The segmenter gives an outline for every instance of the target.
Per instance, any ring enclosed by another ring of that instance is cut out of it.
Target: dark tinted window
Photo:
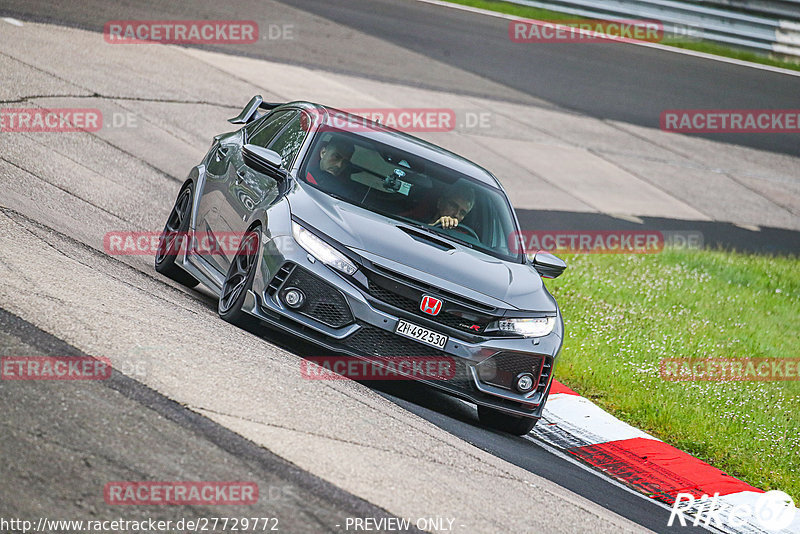
[[[267,148],[269,144],[277,134],[298,112],[294,110],[287,110],[272,113],[261,121],[255,126],[254,131],[247,131],[247,143]]]
[[[310,124],[310,118],[300,113],[293,118],[282,132],[272,142],[268,148],[273,150],[281,155],[283,162],[283,167],[289,169],[303,142],[308,131],[308,124]]]

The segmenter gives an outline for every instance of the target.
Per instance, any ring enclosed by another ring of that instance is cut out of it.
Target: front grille
[[[429,347],[376,327],[364,324],[360,329],[345,340],[346,344],[360,352],[377,356],[416,357],[449,357],[448,354],[433,347]]]
[[[289,288],[293,287],[301,290],[305,296],[305,303],[295,311],[333,328],[339,328],[353,322],[354,318],[343,294],[337,289],[322,279],[306,270],[292,263],[286,263],[274,276],[268,287],[268,291],[272,296],[277,293],[279,297]]]
[[[455,370],[454,375],[446,381],[449,386],[465,390],[472,389],[473,385],[467,369],[467,364],[463,361],[435,348],[424,345],[370,325],[364,325],[356,332],[344,340],[344,344],[358,352],[377,357],[386,361],[390,361],[394,358],[412,358],[418,360],[433,358],[445,358],[449,361],[455,363]]]
[[[425,292],[432,292],[440,294],[443,298],[489,313],[495,311],[495,308],[484,304],[444,290],[438,287],[432,286],[424,282],[409,277],[398,272],[387,269],[378,265],[372,264],[373,268],[385,277],[393,279],[411,287],[414,287]]]
[[[446,297],[442,297],[443,303],[442,309],[438,315],[432,316],[421,311],[420,304],[423,294],[430,294],[434,296],[440,296],[440,292],[428,291],[383,276],[373,272],[367,272],[368,283],[368,291],[371,296],[389,305],[457,330],[478,334],[483,333],[486,328],[495,317],[471,310],[450,300]]]
[[[501,352],[480,363],[477,367],[478,374],[481,381],[502,388],[513,390],[515,378],[521,373],[527,372],[532,374],[538,390],[541,383],[541,378],[545,357],[541,355],[534,355],[512,352]]]

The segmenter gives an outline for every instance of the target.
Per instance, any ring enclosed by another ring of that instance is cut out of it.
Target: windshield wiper
[[[456,242],[467,247],[472,249],[476,249],[476,245],[467,241],[465,241],[457,237],[453,236],[449,234],[445,234],[434,230],[434,232],[437,236],[441,236]]]
[[[409,225],[435,235],[440,235],[440,233],[435,231],[428,225],[416,221],[403,216],[397,215],[390,215],[390,217],[397,219],[402,222]],[[387,215],[389,214],[381,213]]]
[[[474,244],[462,240],[454,236],[437,231],[436,229],[428,225],[400,216],[395,216],[403,222],[409,225],[422,230],[439,238],[443,238],[463,245],[474,250],[476,248]]]

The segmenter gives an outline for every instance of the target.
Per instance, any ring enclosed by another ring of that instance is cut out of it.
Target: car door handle
[[[244,174],[241,171],[237,170],[236,172],[237,178],[236,176],[235,182],[237,185],[241,183],[245,178]]]
[[[216,160],[218,161],[222,158],[226,157],[228,152],[228,148],[223,147],[220,145],[218,145],[216,151]]]

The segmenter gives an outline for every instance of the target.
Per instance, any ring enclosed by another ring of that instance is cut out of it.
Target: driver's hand
[[[446,229],[454,228],[458,226],[459,222],[458,218],[446,216],[441,216],[438,220],[434,222],[434,226],[440,223],[442,227]]]

